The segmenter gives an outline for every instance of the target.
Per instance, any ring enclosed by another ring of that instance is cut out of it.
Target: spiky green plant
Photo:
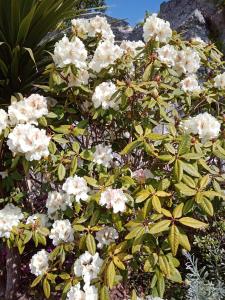
[[[9,101],[11,95],[20,92],[26,93],[30,86],[42,72],[48,61],[42,59],[45,51],[51,50],[55,38],[42,40],[49,32],[53,31],[62,20],[69,17],[75,13],[74,7],[77,7],[78,0],[0,0],[0,95],[1,103]]]

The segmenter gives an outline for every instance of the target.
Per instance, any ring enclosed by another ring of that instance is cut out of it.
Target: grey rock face
[[[171,27],[179,32],[181,32],[185,38],[190,38],[198,36],[207,42],[211,40],[219,42],[225,51],[225,8],[218,5],[218,1],[214,0],[171,0],[161,4],[159,16],[164,19],[169,21],[171,23]]]

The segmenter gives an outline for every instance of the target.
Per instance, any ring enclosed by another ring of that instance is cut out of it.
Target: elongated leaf
[[[87,236],[86,241],[86,245],[89,252],[93,255],[95,254],[96,250],[96,245],[94,237],[89,233]]]
[[[152,198],[152,204],[154,209],[159,213],[161,213],[161,209],[162,209],[161,203],[159,199],[156,195],[153,195]]]
[[[179,244],[179,231],[177,227],[173,224],[170,228],[170,230],[168,238],[172,252],[173,255],[176,256]]]
[[[110,289],[113,288],[115,277],[116,273],[115,268],[113,261],[111,261],[107,269],[107,282]]]
[[[171,221],[169,220],[164,220],[160,221],[155,224],[151,227],[150,228],[149,232],[152,234],[156,234],[164,231],[169,229],[169,227],[171,223]]]
[[[183,194],[187,196],[193,196],[197,193],[196,190],[190,188],[186,185],[183,183],[181,182],[175,185],[178,190],[179,190],[181,194]]]
[[[205,223],[197,220],[193,218],[188,217],[184,217],[180,219],[179,218],[179,222],[184,225],[187,226],[197,229],[202,229],[208,226],[209,225]]]

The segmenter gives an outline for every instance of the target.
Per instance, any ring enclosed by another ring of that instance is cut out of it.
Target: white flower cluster
[[[8,116],[6,112],[2,109],[0,109],[0,135],[4,129],[8,126]]]
[[[102,206],[106,205],[107,210],[108,209],[112,208],[114,213],[123,212],[126,210],[126,203],[128,200],[126,196],[123,192],[122,189],[116,189],[108,188],[103,192],[101,194],[101,198],[100,196],[99,204]]]
[[[58,67],[62,68],[70,64],[74,65],[79,69],[86,68],[87,51],[82,41],[77,37],[70,41],[69,40],[65,35],[62,39],[55,44],[53,59],[55,63]]]
[[[71,87],[83,85],[87,85],[89,81],[89,76],[90,78],[88,71],[85,69],[78,69],[78,71],[77,76],[74,76],[74,74],[70,74],[68,77],[68,86]]]
[[[46,272],[47,272],[49,266],[48,262],[48,258],[49,254],[46,250],[43,249],[39,251],[34,255],[32,257],[29,266],[32,274],[33,274],[36,276],[42,275]]]
[[[185,74],[192,74],[197,72],[197,71],[200,67],[200,58],[197,52],[191,48],[189,47],[183,50],[179,51],[174,48],[174,46],[170,45],[165,45],[157,50],[159,60],[167,65],[171,67],[174,67],[175,71],[180,75]]]
[[[124,54],[128,55],[133,58],[140,52],[145,45],[142,41],[131,41],[126,40],[122,41],[120,46],[121,48],[122,50],[123,48]]]
[[[56,220],[53,224],[53,226],[50,233],[49,238],[53,240],[52,244],[56,246],[59,245],[60,243],[67,242],[73,242],[74,240],[74,234],[73,229],[69,220],[67,219],[65,220]]]
[[[97,86],[92,97],[92,101],[94,105],[95,108],[101,107],[106,110],[106,109],[113,108],[114,110],[118,110],[119,106],[120,99],[117,98],[112,96],[117,92],[117,88],[116,86],[113,82],[109,81],[108,82],[104,82]]]
[[[96,37],[97,36],[104,40],[109,40],[114,41],[114,35],[110,26],[105,17],[97,16],[96,17],[89,19],[85,19],[83,18],[79,19],[75,19],[71,21],[72,23],[72,27],[74,34],[82,38],[92,37]]]
[[[38,213],[32,215],[27,218],[26,224],[39,224],[40,227],[48,227],[49,225],[48,221],[49,221],[48,217],[44,214]]]
[[[214,79],[214,86],[217,88],[221,89],[225,89],[225,71],[224,73],[217,75]]]
[[[113,159],[112,150],[111,146],[105,146],[104,144],[100,144],[95,147],[95,152],[93,154],[93,162],[99,165],[102,165],[107,168],[110,166],[110,163],[112,160]]]
[[[25,98],[22,100],[11,104],[8,109],[8,113],[11,125],[15,125],[25,123],[32,123],[36,124],[38,119],[45,115],[49,114],[48,113],[47,99],[44,97],[38,94],[33,94],[27,98]]]
[[[190,48],[183,49],[185,50],[178,51],[175,59],[175,70],[176,70],[178,74],[189,74],[196,73],[197,71],[200,67],[200,59],[199,55],[196,51],[189,47]]]
[[[92,279],[98,278],[97,277],[98,275],[103,263],[103,260],[99,257],[99,253],[96,252],[94,255],[91,255],[88,251],[84,251],[86,252],[80,256],[75,262],[74,267],[74,274],[77,276],[82,277],[85,283],[85,284],[89,285]]]
[[[159,297],[156,297],[148,295],[149,296],[143,297],[137,297],[137,300],[165,300]]]
[[[198,134],[200,139],[204,142],[208,141],[209,140],[217,138],[220,132],[220,124],[215,117],[206,112],[198,115],[194,117],[190,118],[182,123],[181,125],[186,133]]]
[[[106,245],[107,246],[114,242],[115,240],[119,238],[119,236],[117,230],[112,227],[106,226],[105,227],[96,233],[96,239],[98,242],[98,243],[97,247],[101,249]]]
[[[7,204],[4,208],[0,210],[0,237],[10,238],[10,233],[13,227],[18,225],[21,219],[23,219],[23,213],[22,213],[20,208],[15,206],[12,204]]]
[[[147,42],[152,39],[154,39],[157,41],[164,43],[166,43],[171,39],[172,35],[172,31],[170,27],[170,23],[167,21],[165,21],[157,17],[157,14],[153,14],[147,18],[144,24],[143,28],[144,34],[143,32],[144,41]]]
[[[74,195],[77,202],[81,201],[79,200],[87,201],[88,199],[88,195],[89,189],[87,185],[87,183],[85,179],[76,175],[73,177],[68,177],[62,187],[63,191],[64,191],[69,195]]]
[[[175,59],[177,54],[177,50],[171,45],[166,45],[158,49],[157,50],[158,57],[160,61],[168,66],[173,67],[175,64]]]
[[[46,206],[48,210],[48,214],[50,218],[54,218],[54,215],[60,210],[65,211],[68,206],[71,207],[72,205],[71,199],[70,195],[67,194],[63,192],[62,192],[53,191],[48,193],[48,197],[46,202]]]
[[[89,65],[90,68],[94,71],[98,73],[103,69],[104,69],[112,65],[119,59],[122,57],[124,52],[119,46],[108,40],[102,42],[100,42]]]
[[[36,160],[40,160],[41,158],[49,155],[48,146],[51,138],[46,135],[46,131],[42,129],[41,130],[32,125],[28,123],[26,124],[18,124],[8,136],[7,144],[10,150],[15,154],[24,154],[26,159],[30,161]]]
[[[67,294],[67,296],[66,300],[98,300],[98,291],[96,287],[88,285],[85,284],[83,290],[81,290],[80,283],[79,283],[74,286],[72,286]]]
[[[187,77],[180,82],[180,86],[183,91],[186,92],[197,92],[201,90],[200,85],[199,87],[198,81],[195,75],[193,75],[195,74],[191,75]]]

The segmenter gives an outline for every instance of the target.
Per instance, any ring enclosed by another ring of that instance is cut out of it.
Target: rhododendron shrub
[[[180,269],[179,253],[183,249],[190,251],[194,232],[204,229],[225,197],[223,191],[225,179],[224,105],[225,77],[223,69],[222,55],[213,44],[205,44],[200,40],[184,41],[170,28],[170,24],[153,15],[147,18],[144,25],[144,42],[124,41],[117,43],[106,19],[98,16],[90,20],[78,19],[72,21],[72,35],[63,37],[55,46],[52,56],[53,61],[45,71],[49,76],[49,84],[39,86],[39,94],[32,94],[28,98],[14,97],[8,109],[0,110],[2,195],[0,215],[0,237],[7,248],[17,247],[22,259],[27,252],[30,256],[28,278],[32,278],[32,293],[41,297],[42,289],[46,298],[58,296],[67,300],[84,299],[109,299],[111,292],[120,284],[127,290],[124,299],[159,299],[165,296],[168,282],[182,283],[183,278]],[[148,272],[148,288],[142,289],[131,282],[133,272],[138,272],[141,279]]]

